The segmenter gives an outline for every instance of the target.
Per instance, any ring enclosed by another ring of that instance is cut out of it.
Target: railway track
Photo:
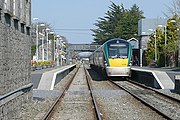
[[[162,93],[150,88],[133,82],[127,81],[113,81],[111,80],[109,81],[122,89],[126,91],[137,99],[144,103],[145,105],[149,106],[149,107],[157,112],[165,118],[168,119],[176,120],[180,119],[180,100],[172,97],[168,95]]]
[[[157,120],[161,120],[165,119],[155,111],[146,106],[139,100],[138,100],[131,95],[123,89],[107,80],[106,78],[102,78],[100,75],[98,78],[98,73],[92,70],[89,70],[90,73],[92,77],[92,83],[93,91],[99,107],[100,111],[102,114],[102,118],[110,120],[119,119],[127,120],[132,119],[145,120],[143,119],[149,120],[153,120],[151,119]]]
[[[112,120],[117,119],[132,119],[145,120],[143,119],[149,120],[156,119],[154,120],[173,119],[180,119],[180,113],[179,100],[168,96],[164,96],[163,94],[158,92],[158,91],[136,83],[127,81],[109,81],[105,79],[98,78],[93,72],[92,74],[81,66],[74,75],[70,75],[72,78],[66,86],[63,92],[53,104],[46,114],[43,118],[43,120],[49,119],[53,120],[60,119],[95,119],[99,120],[104,119]],[[93,73],[95,75],[95,79],[91,78]]]
[[[42,120],[55,119],[80,119],[84,118],[89,119],[94,119],[101,120],[101,116],[95,99],[93,96],[93,94],[91,88],[91,83],[90,83],[87,71],[81,66],[72,77],[68,84],[66,86],[64,90],[60,96],[59,94],[59,96],[49,109],[45,115],[43,116]]]
[[[42,120],[47,120],[51,118],[53,113],[55,110],[56,108],[57,110],[58,105],[59,105],[61,100],[65,94],[65,93],[68,89],[73,80],[73,78],[74,78],[79,68],[78,68],[75,73],[75,74],[73,74],[71,79],[67,84],[65,88],[61,94],[59,95],[55,101],[48,110],[43,117]]]

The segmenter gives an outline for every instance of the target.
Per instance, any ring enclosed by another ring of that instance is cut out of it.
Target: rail
[[[65,94],[65,93],[68,89],[72,82],[74,77],[75,77],[79,68],[76,70],[76,72],[72,77],[68,84],[66,86],[62,93],[59,95],[55,101],[51,106],[43,117],[42,120],[48,120],[51,116],[56,107],[57,106],[58,106],[60,101]]]
[[[84,68],[86,75],[87,80],[89,89],[90,91],[90,96],[91,94],[93,105],[96,107],[94,107],[97,119],[100,120],[102,120],[100,113],[100,109],[99,111],[96,100],[93,94],[91,82],[90,81],[92,80],[87,70],[86,68],[85,70],[85,66]]]
[[[158,92],[144,86],[137,84],[131,82],[131,83],[127,81],[120,84],[120,82],[109,80],[112,83],[118,87],[124,90],[143,103],[147,106],[151,108],[151,109],[155,111],[162,116],[167,119],[179,119],[178,114],[180,106],[179,101],[180,100],[175,100],[175,98],[173,98]],[[174,112],[175,113],[171,114],[170,109],[173,110]],[[163,104],[164,105],[160,110],[160,105]],[[156,104],[156,102],[160,102],[161,104]],[[173,106],[170,108],[169,107],[169,106]],[[173,102],[176,101],[175,103]]]

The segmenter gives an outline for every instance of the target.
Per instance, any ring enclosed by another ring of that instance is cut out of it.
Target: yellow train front
[[[96,69],[101,70],[106,72],[107,76],[111,77],[114,76],[121,76],[123,77],[130,76],[130,64],[132,52],[132,48],[130,43],[125,40],[119,38],[115,38],[107,41],[94,52],[92,54],[90,57],[90,66]]]

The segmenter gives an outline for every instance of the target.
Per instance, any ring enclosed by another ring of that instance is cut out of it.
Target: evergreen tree
[[[155,35],[156,37],[156,42],[157,48],[156,46],[157,56],[157,65],[160,67],[165,66],[165,58],[168,66],[175,67],[177,63],[178,44],[178,33],[177,24],[172,22],[171,23],[172,19],[176,19],[174,17],[173,18],[168,20],[168,22],[166,26],[166,38],[167,36],[166,47],[165,44],[165,30],[163,30],[159,28],[156,29],[156,33],[151,34],[150,39],[150,41],[148,43],[148,47],[146,51],[146,60],[148,65],[156,64],[154,63],[155,51]]]
[[[172,67],[175,67],[177,65],[177,61],[178,47],[178,28],[177,23],[171,22],[172,19],[170,19],[167,24],[167,44],[165,48],[165,52],[167,55],[167,61],[168,59],[167,63],[169,63],[168,65]],[[176,19],[178,19],[177,17]]]
[[[94,32],[93,37],[94,35],[94,39],[97,43],[101,44],[108,40],[108,39],[115,38],[120,37],[118,38],[129,39],[137,36],[138,26],[138,19],[144,18],[143,17],[143,12],[138,9],[140,8],[136,5],[134,5],[129,9],[125,9],[123,5],[124,4],[118,5],[117,5],[112,2],[112,4],[109,8],[109,9],[106,14],[105,12],[105,17],[103,18],[98,18],[100,19],[96,21],[98,22],[94,24],[97,28],[92,30]]]

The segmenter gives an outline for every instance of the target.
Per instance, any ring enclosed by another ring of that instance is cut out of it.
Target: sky
[[[134,4],[136,4],[144,13],[143,15],[147,18],[163,18],[166,16],[163,14],[168,12],[167,6],[171,6],[173,0],[32,0],[32,22],[36,22],[38,21],[33,21],[33,18],[38,18],[39,23],[40,22],[45,22],[51,25],[54,30],[55,33],[60,35],[66,37],[69,43],[78,44],[88,44],[94,42],[92,34],[94,33],[89,30],[91,29],[95,29],[94,22],[95,24],[99,17],[103,18],[111,5],[111,1],[117,5],[123,4],[123,5],[126,9],[130,9],[130,7]]]

